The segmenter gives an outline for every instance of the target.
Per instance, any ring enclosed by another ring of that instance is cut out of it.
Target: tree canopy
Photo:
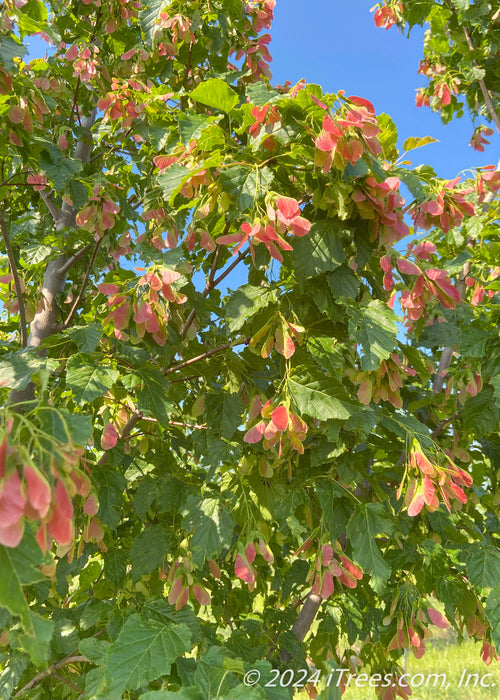
[[[493,164],[445,182],[428,166],[413,167],[406,154],[432,141],[431,137],[410,137],[399,150],[397,126],[362,96],[326,93],[316,84],[272,85],[269,46],[275,0],[5,0],[0,6],[0,195],[2,328],[0,342],[0,697],[169,700],[290,698],[293,688],[266,685],[274,668],[371,670],[382,675],[376,693],[384,700],[411,693],[405,683],[383,684],[384,674],[399,679],[405,649],[420,659],[435,628],[450,625],[474,638],[487,665],[500,647],[500,548],[498,515],[500,462],[499,169]],[[445,123],[468,109],[478,124],[470,143],[482,151],[493,128],[500,132],[500,15],[493,1],[390,1],[376,6],[373,21],[382,28],[428,26],[420,70],[430,81],[417,95],[417,104],[439,110]],[[338,699],[346,681],[343,675],[334,688],[308,683],[308,694]],[[48,42],[45,57],[29,56],[27,45],[34,34]],[[249,688],[242,682],[248,670],[259,670],[261,681]]]

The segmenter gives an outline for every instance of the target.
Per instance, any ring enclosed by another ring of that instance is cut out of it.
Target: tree
[[[5,318],[0,376],[4,401],[0,437],[0,599],[1,697],[136,698],[289,698],[293,679],[315,694],[318,676],[307,670],[306,659],[325,674],[343,668],[354,674],[363,666],[380,675],[380,698],[407,697],[407,685],[384,683],[384,674],[399,679],[403,649],[421,657],[433,626],[449,625],[478,639],[483,659],[490,664],[500,642],[498,499],[500,364],[498,329],[498,171],[493,167],[472,171],[467,181],[442,182],[428,166],[411,169],[398,151],[396,126],[362,97],[323,93],[318,85],[271,86],[268,47],[274,0],[242,3],[237,0],[63,0],[8,0],[1,6],[0,107],[3,135],[0,193],[3,253],[0,288]],[[429,2],[384,3],[374,12],[377,25],[403,27],[431,21],[423,70],[431,84],[418,100],[439,108],[445,121],[460,111],[460,94],[474,114],[498,124],[498,13],[489,2]],[[27,57],[26,41],[37,33],[49,44],[46,58]],[[327,692],[339,694],[349,678],[340,672]],[[280,686],[271,668],[294,670]],[[404,145],[405,153],[429,141],[412,137]],[[249,670],[262,679],[251,689],[243,683]],[[479,126],[473,140],[479,147],[487,131]],[[400,183],[413,199],[405,204]]]

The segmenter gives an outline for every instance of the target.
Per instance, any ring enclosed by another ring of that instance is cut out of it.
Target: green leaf
[[[418,345],[429,348],[438,347],[450,346],[460,342],[462,335],[460,328],[450,323],[445,322],[441,323],[437,323],[431,326],[425,327],[420,335]]]
[[[417,202],[423,202],[426,198],[426,193],[419,178],[415,173],[401,167],[402,168],[393,168],[392,172],[399,177],[403,184],[407,187],[411,194]]]
[[[472,584],[480,588],[487,588],[496,586],[500,580],[500,550],[490,545],[485,546],[478,543],[474,543],[468,547],[465,553],[466,565],[467,573]]]
[[[244,406],[242,400],[238,394],[231,394],[226,390],[213,394],[208,394],[206,403],[207,427],[221,434],[229,440],[236,430],[242,423],[241,417],[244,411]]]
[[[307,339],[307,349],[311,354],[321,368],[326,369],[333,373],[339,372],[344,365],[344,358],[341,346],[337,344],[336,340],[329,336],[314,336]]]
[[[359,291],[360,283],[354,272],[346,265],[342,264],[335,270],[327,274],[326,277],[328,285],[335,299],[354,299],[357,295]]]
[[[53,253],[53,249],[49,246],[37,244],[24,246],[21,252],[20,263],[25,268],[33,267],[39,264],[48,258]]]
[[[492,638],[497,650],[500,648],[500,587],[498,586],[490,591],[486,604],[485,609],[486,616],[492,628]]]
[[[80,640],[79,643],[78,648],[81,653],[96,664],[103,665],[110,645],[109,642],[97,639],[94,636]]]
[[[72,414],[64,409],[57,410],[52,409],[43,411],[40,415],[40,418],[44,431],[55,438],[60,442],[65,443],[72,442],[73,444],[85,446],[90,439],[92,434],[92,424],[90,415],[76,414]]]
[[[20,617],[26,631],[33,633],[32,621],[29,608],[24,593],[22,586],[22,576],[19,570],[16,566],[15,555],[13,555],[14,549],[0,545],[0,570],[2,574],[0,577],[0,600],[3,607],[7,608],[12,615],[16,615]]]
[[[438,142],[438,140],[433,137],[429,136],[423,137],[410,137],[405,140],[403,144],[403,151],[408,152],[415,149],[422,147],[430,143]]]
[[[357,506],[347,525],[346,531],[353,548],[354,558],[364,569],[372,573],[373,577],[375,590],[381,591],[391,573],[391,568],[383,557],[375,538],[380,535],[390,535],[394,528],[392,521],[387,516],[381,503],[368,503]]]
[[[165,171],[158,175],[158,183],[163,192],[165,198],[171,201],[181,188],[184,183],[194,172],[188,168],[173,162]]]
[[[77,404],[82,407],[85,403],[90,403],[96,398],[102,396],[113,387],[119,376],[119,372],[113,368],[100,365],[92,365],[92,358],[83,358],[79,355],[75,355],[69,360],[67,368],[66,383],[73,393]]]
[[[218,499],[212,498],[200,500],[198,496],[189,496],[184,509],[183,527],[193,532],[190,547],[194,563],[201,567],[205,561],[217,557],[225,547],[230,543],[234,527],[234,521],[230,514]]]
[[[256,170],[247,166],[241,166],[232,166],[222,171],[219,177],[219,181],[223,189],[234,198],[238,205],[236,214],[240,214],[253,207],[257,193],[258,176]]]
[[[470,430],[476,439],[483,436],[492,433],[498,433],[500,421],[500,410],[495,404],[493,399],[494,387],[486,385],[481,392],[477,395],[468,399],[463,407],[462,414],[463,425],[466,430]]]
[[[45,580],[45,577],[38,567],[44,563],[44,558],[33,533],[30,529],[26,528],[22,539],[19,545],[15,548],[9,549],[9,557],[22,585],[30,585]]]
[[[352,403],[344,387],[335,378],[322,377],[315,380],[304,380],[290,379],[288,385],[290,393],[300,413],[321,420],[335,419],[340,420],[346,420],[361,409],[359,405]]]
[[[161,12],[167,8],[171,4],[171,0],[147,0],[141,4],[143,8],[139,14],[139,21],[141,28],[145,35],[148,43],[152,45],[153,39],[153,35],[156,22],[159,17]]]
[[[433,447],[433,442],[430,429],[423,423],[410,414],[406,416],[399,412],[392,415],[383,415],[379,422],[388,430],[399,437],[405,442],[411,442],[413,438],[417,438],[422,447],[429,449]]]
[[[498,374],[490,379],[490,383],[493,387],[495,400],[498,407],[499,405],[500,407],[500,374]]]
[[[140,377],[143,385],[137,389],[138,406],[139,410],[150,412],[153,416],[157,418],[161,425],[167,425],[169,418],[169,414],[172,408],[172,404],[168,399],[169,384],[158,370],[149,370],[145,369],[137,372]]]
[[[12,35],[6,35],[4,34],[0,36],[0,62],[7,71],[14,71],[16,64],[13,58],[17,58],[21,59],[27,52],[26,47],[12,37]]]
[[[160,567],[163,563],[171,545],[169,531],[162,525],[157,524],[143,530],[134,540],[130,553],[130,560],[132,564],[132,577],[135,582],[144,574],[149,574],[155,569]]]
[[[211,78],[199,84],[190,94],[191,98],[200,103],[225,112],[229,112],[239,103],[239,96],[225,81],[219,78]]]
[[[293,242],[293,251],[291,255],[295,272],[298,277],[307,278],[333,271],[345,261],[345,254],[338,230],[335,224],[328,220],[313,223],[311,230],[308,235],[302,238],[296,238]]]
[[[31,611],[30,612],[31,621],[34,634],[22,634],[21,639],[23,648],[30,656],[33,663],[38,666],[47,666],[49,660],[50,644],[54,630],[54,622],[49,619],[45,619]]]
[[[17,685],[28,665],[28,655],[16,653],[11,653],[7,662],[0,673],[0,697],[3,700],[10,700]]]
[[[399,154],[397,149],[398,135],[397,126],[388,114],[383,113],[377,116],[377,121],[381,130],[378,137],[382,147],[385,157],[393,162],[397,159]]]
[[[361,368],[366,371],[374,371],[378,369],[382,360],[387,359],[393,351],[396,343],[397,330],[395,313],[379,300],[374,300],[367,303],[361,304],[355,308],[351,309],[351,318],[349,322],[349,330],[358,344],[358,349],[361,355]]]
[[[112,528],[116,527],[121,517],[120,510],[123,500],[123,494],[127,486],[127,482],[121,473],[110,468],[103,468],[101,467],[97,476],[98,482],[98,493],[99,507],[98,516],[104,523]]]
[[[188,115],[184,115],[178,119],[179,127],[179,131],[182,143],[186,146],[188,146],[191,140],[197,140],[205,129],[218,120],[218,118],[208,117],[205,115],[190,114]]]
[[[240,330],[248,319],[256,314],[271,303],[275,301],[275,296],[272,291],[264,287],[259,287],[249,284],[242,286],[235,292],[230,297],[225,306],[225,317],[230,331]]]
[[[40,165],[54,185],[57,192],[61,192],[65,190],[69,182],[76,174],[80,172],[83,166],[81,160],[67,157],[64,157],[60,150],[54,145],[50,144],[49,148],[43,149],[40,156]]]
[[[252,104],[258,106],[262,106],[270,102],[275,98],[280,96],[280,94],[277,90],[270,88],[268,84],[260,80],[259,82],[250,84],[246,88],[246,95]]]
[[[143,683],[147,683],[170,673],[171,666],[177,657],[190,650],[191,633],[186,625],[164,624],[152,619],[145,619],[136,613],[128,618],[116,640],[109,647],[105,674],[107,681],[105,697],[115,700],[121,697],[125,690],[137,690]]]
[[[228,654],[228,650],[221,647],[212,646],[208,650],[198,661],[194,679],[197,688],[204,698],[216,698],[225,693],[229,689],[227,673],[223,666],[224,660]]]
[[[334,542],[341,534],[345,532],[345,528],[349,515],[348,510],[343,503],[342,498],[345,494],[340,486],[334,482],[322,479],[316,484],[316,490],[322,511],[322,519],[329,533],[332,542]]]
[[[15,354],[8,354],[0,363],[0,387],[6,387],[16,390],[22,390],[28,385],[33,374],[35,373],[46,364],[46,360],[40,358],[38,354],[31,349],[18,352]]]
[[[119,588],[123,586],[127,571],[128,556],[124,551],[116,547],[112,547],[104,556],[104,572],[105,578],[111,582],[115,586]]]
[[[70,338],[77,346],[80,352],[91,355],[95,351],[98,346],[102,336],[102,326],[97,321],[85,326],[79,326],[68,329],[66,332]]]

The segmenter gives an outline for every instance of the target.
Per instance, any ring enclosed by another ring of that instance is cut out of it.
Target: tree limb
[[[315,594],[311,591],[307,597],[292,627],[292,631],[296,636],[300,642],[302,642],[310,628],[320,607],[322,600],[321,596]],[[280,653],[281,658],[284,663],[288,663],[291,659],[290,653],[283,648]]]
[[[33,688],[42,680],[47,677],[53,675],[58,670],[73,663],[91,663],[91,661],[86,657],[82,655],[74,655],[72,654],[53,664],[48,668],[35,676],[15,694],[14,698],[21,697],[24,693],[24,692]],[[59,680],[63,680],[62,678],[58,676]],[[80,690],[80,687],[75,689]]]
[[[26,319],[26,313],[19,275],[10,240],[2,210],[0,210],[0,227],[10,267],[14,282],[15,291],[19,309],[20,325],[21,345],[23,348],[27,346],[28,342]]]

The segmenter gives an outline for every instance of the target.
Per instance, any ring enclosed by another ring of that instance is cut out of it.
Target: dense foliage
[[[494,166],[471,171],[467,180],[441,181],[429,166],[412,169],[404,154],[430,141],[411,137],[399,153],[397,126],[362,97],[323,93],[319,85],[271,86],[269,43],[274,0],[4,0],[0,7],[1,250],[0,291],[4,321],[1,335],[0,522],[0,697],[132,699],[289,698],[292,689],[264,686],[272,668],[369,670],[399,677],[404,649],[420,657],[435,627],[448,625],[478,640],[478,651],[489,665],[500,645],[500,543],[499,539],[500,393],[498,173]],[[500,21],[495,2],[406,1],[377,6],[374,21],[385,28],[430,22],[421,70],[430,80],[416,100],[440,110],[445,122],[466,107],[498,128]],[[381,700],[408,696],[409,687],[379,683]],[[34,34],[48,42],[45,58],[28,55],[27,45]],[[259,669],[262,681],[250,689],[242,683],[248,669]],[[483,149],[489,126],[479,124],[472,143]],[[340,697],[343,682],[322,691],[325,697]],[[310,695],[323,689],[312,679]]]

